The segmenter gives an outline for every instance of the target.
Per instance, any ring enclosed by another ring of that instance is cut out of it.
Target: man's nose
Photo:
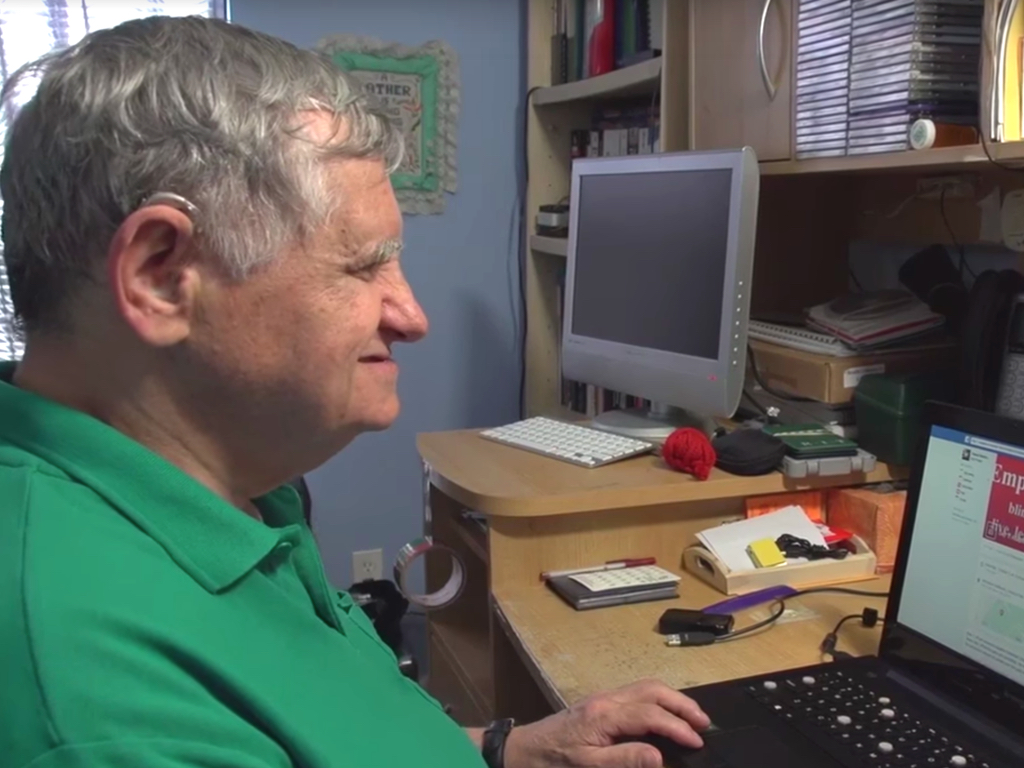
[[[426,315],[416,298],[411,287],[405,279],[403,275],[399,275],[391,294],[385,302],[382,324],[396,336],[398,341],[413,342],[421,339],[428,333],[429,323]]]

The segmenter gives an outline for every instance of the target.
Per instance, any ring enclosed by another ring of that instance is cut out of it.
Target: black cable
[[[651,104],[649,110],[649,117],[653,118],[655,108],[659,104],[661,89],[663,66],[663,61],[659,65],[658,77],[654,81],[655,85],[652,94]]]
[[[999,161],[995,160],[991,153],[988,145],[988,141],[985,136],[985,132],[979,129],[979,135],[981,139],[981,144],[987,158],[990,163],[1001,169],[1017,173],[1024,173],[1024,168],[1008,165]]]
[[[861,613],[848,615],[841,618],[832,631],[825,636],[820,645],[820,649],[823,654],[831,655],[835,659],[849,658],[850,654],[836,650],[840,630],[848,621],[860,620],[863,627],[872,628],[880,621],[878,610],[873,608],[864,608]]]
[[[540,86],[534,86],[526,91],[524,106],[524,116],[522,125],[523,169],[523,177],[524,183],[522,201],[519,207],[519,231],[525,242],[521,245],[518,261],[519,270],[518,283],[520,310],[520,377],[518,394],[520,418],[526,417],[526,374],[528,323],[527,300],[525,281],[527,273],[527,265],[529,242],[526,232],[527,225],[525,203],[529,180],[528,128],[530,113],[530,98]]]
[[[717,638],[715,642],[723,642],[747,635],[766,628],[772,625],[780,619],[786,610],[785,600],[779,598],[776,602],[776,611],[766,618],[753,624],[730,632]]]
[[[851,267],[848,271],[849,271],[849,276],[854,284],[857,290],[863,292],[864,290],[863,286],[855,273]]]
[[[884,598],[888,597],[888,592],[881,592],[839,587],[819,587],[800,590],[786,598],[777,600],[778,606],[775,612],[767,618],[749,626],[731,632],[725,635],[719,636],[718,641],[723,641],[742,636],[767,627],[778,621],[786,611],[785,600],[810,594],[827,593],[836,593],[860,596]],[[865,616],[872,611],[877,622],[878,610],[867,608],[856,617]]]
[[[818,587],[799,590],[785,598],[776,599],[774,603],[776,607],[774,612],[766,618],[748,626],[717,636],[707,632],[682,633],[668,636],[667,644],[678,647],[691,647],[729,641],[772,626],[784,615],[786,608],[786,600],[810,594],[833,593],[870,597],[887,598],[889,593],[840,587]],[[866,608],[860,614],[854,615],[854,618],[862,618],[865,626],[873,626],[878,620],[878,610]],[[845,617],[826,639],[835,634],[846,620],[853,620],[849,617]]]
[[[976,273],[969,266],[966,259],[966,253],[964,245],[959,242],[948,218],[945,203],[947,189],[943,187],[940,192],[939,199],[939,208],[942,221],[950,237],[953,244],[957,250],[960,258],[959,265],[959,273],[962,281],[965,270],[970,273],[972,277],[977,277]]]
[[[765,407],[755,399],[753,395],[745,388],[742,391],[742,395],[751,403],[758,412],[762,414],[769,423],[773,421],[773,418]]]

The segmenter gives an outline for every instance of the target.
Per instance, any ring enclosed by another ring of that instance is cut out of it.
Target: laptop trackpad
[[[705,748],[688,754],[681,760],[665,760],[667,768],[729,768],[796,768],[832,768],[837,765],[829,756],[822,754],[820,761],[808,762],[807,751],[798,751],[787,745],[774,731],[761,727],[750,727],[711,733],[704,736]]]

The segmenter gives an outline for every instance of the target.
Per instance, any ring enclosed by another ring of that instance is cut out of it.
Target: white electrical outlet
[[[370,580],[381,580],[383,575],[383,553],[381,549],[373,549],[375,550],[355,551],[352,555],[353,582],[360,582]]]

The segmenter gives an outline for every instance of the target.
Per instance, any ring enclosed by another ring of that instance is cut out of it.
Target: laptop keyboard
[[[841,746],[835,751],[849,756],[848,764],[875,768],[1005,768],[1002,764],[983,755],[975,748],[918,719],[897,699],[898,693],[884,689],[884,681],[876,673],[866,670],[824,670],[793,676],[781,675],[749,685],[746,689],[755,699],[819,743],[828,742]]]

